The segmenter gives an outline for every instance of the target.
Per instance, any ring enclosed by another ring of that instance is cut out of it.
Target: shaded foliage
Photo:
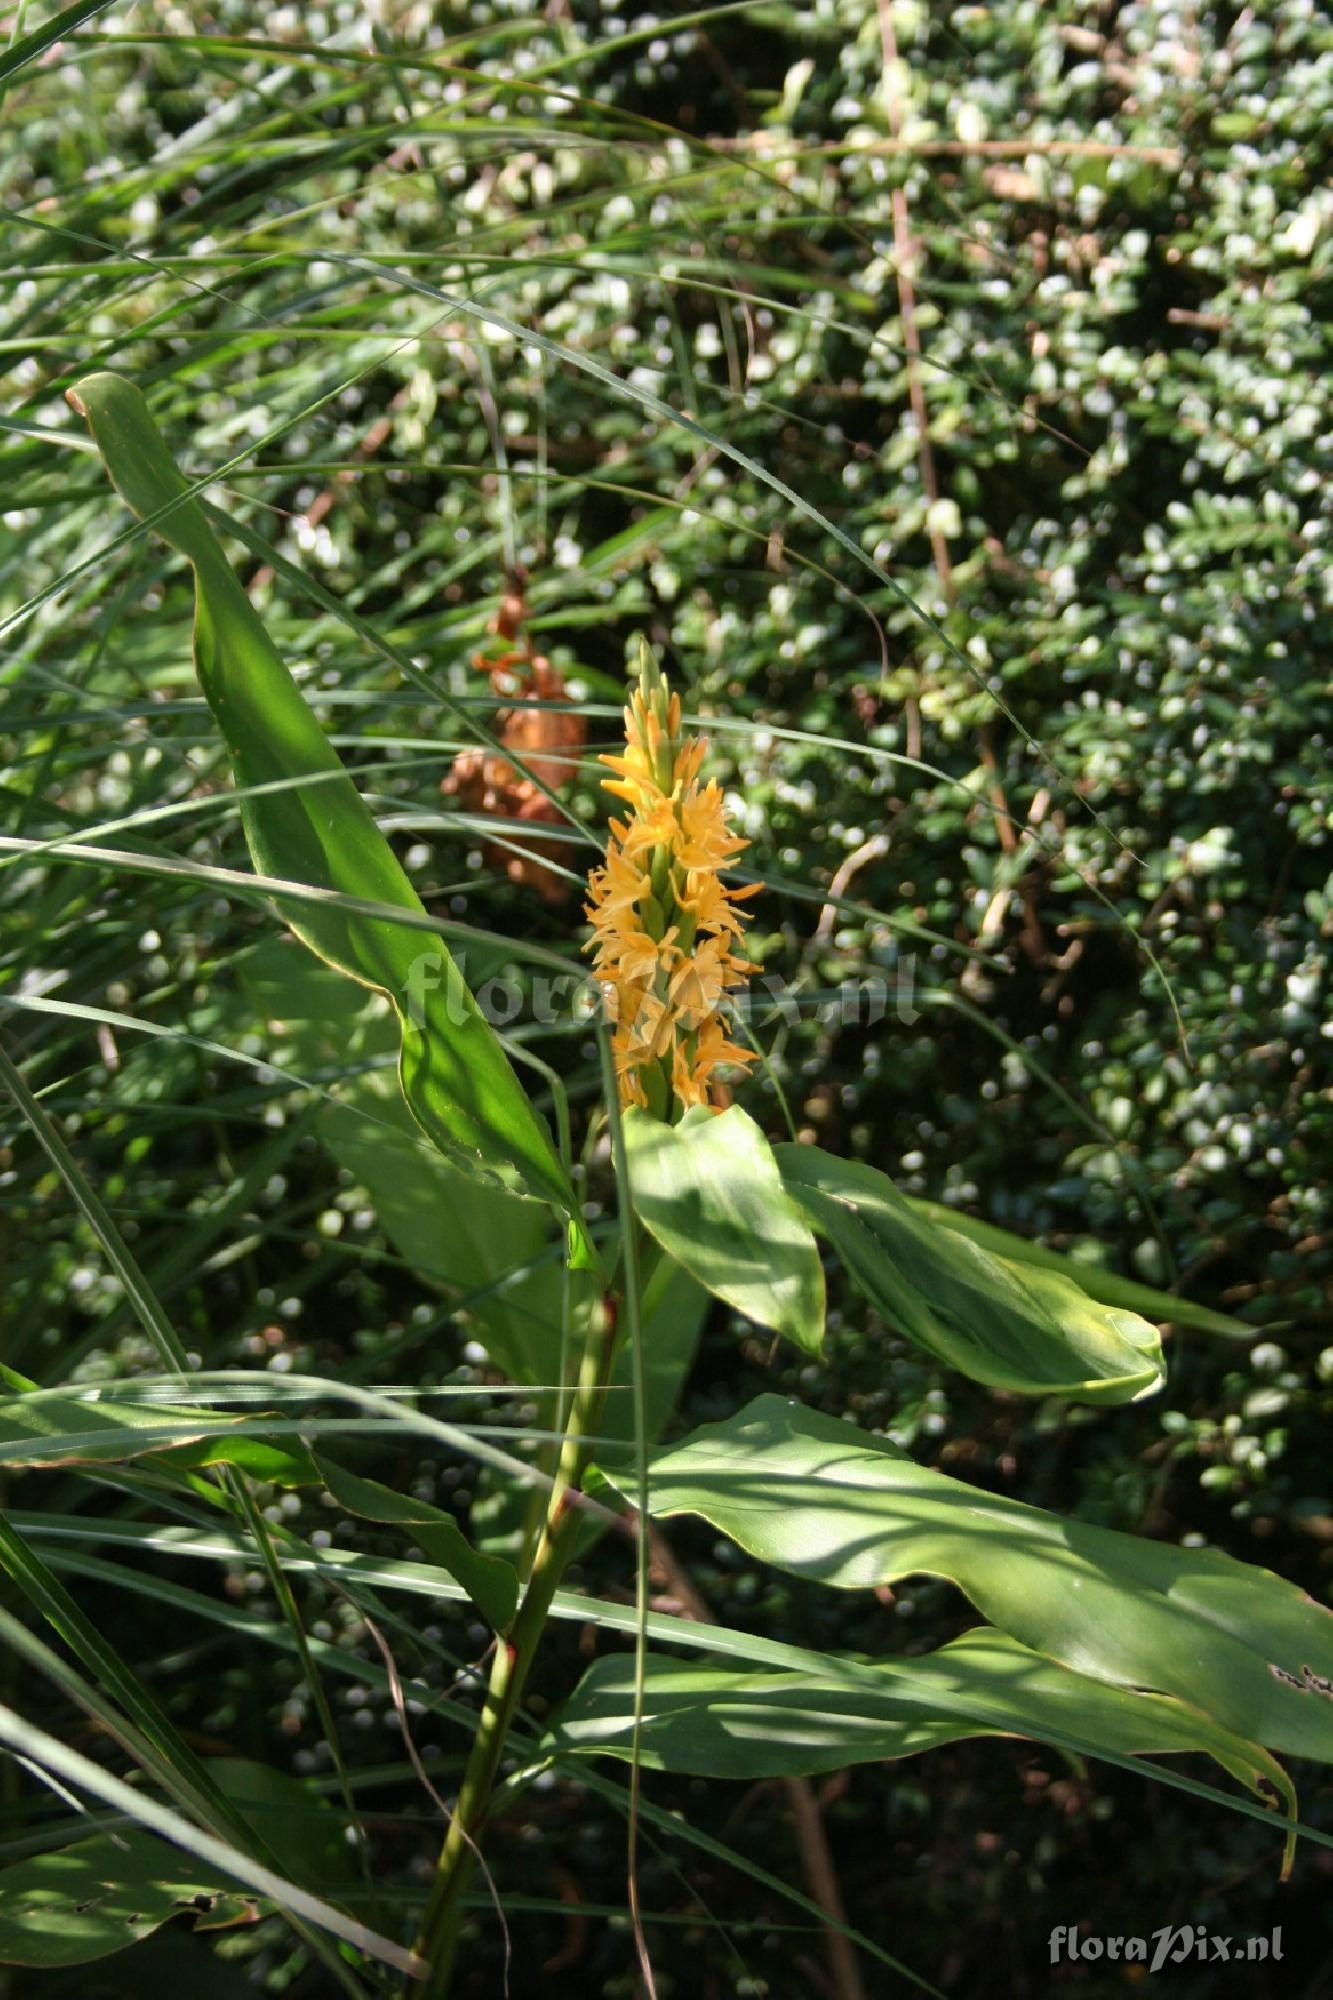
[[[243,835],[189,667],[189,581],[147,538],[123,538],[61,393],[94,364],[135,374],[197,477],[216,474],[252,597],[432,913],[481,927],[456,953],[474,990],[508,965],[507,938],[572,952],[569,905],[547,907],[439,784],[495,705],[470,666],[526,570],[528,636],[606,748],[637,632],[647,630],[708,722],[767,892],[753,905],[763,965],[798,1001],[752,1019],[777,1075],[746,1087],[747,1108],[781,1134],[780,1081],[800,1135],[891,1174],[900,1185],[1242,1317],[1254,1344],[1175,1334],[1160,1396],[1115,1412],[987,1394],[883,1329],[835,1269],[823,1363],[712,1321],[682,1412],[687,1429],[774,1387],[873,1427],[956,1476],[1105,1526],[1216,1543],[1326,1597],[1331,1553],[1326,977],[1330,920],[1327,666],[1330,209],[1318,144],[1333,109],[1327,24],[1305,0],[1238,8],[894,5],[895,66],[868,0],[690,15],[482,8],[456,32],[416,7],[374,34],[350,3],[259,19],[247,0],[225,0],[188,31],[166,7],[95,18],[6,82],[3,442],[4,833],[45,843],[166,807],[170,815],[99,835],[119,864],[4,849],[5,1039],[54,1113],[191,1351],[213,1364],[320,1368],[348,1379],[495,1388],[478,1324],[399,1261],[363,1188],[314,1136],[318,1102],[274,1069],[244,979],[271,917],[207,878],[134,873],[131,860],[244,869]],[[1047,1991],[1046,1933],[1062,1921],[1117,1935],[1188,1920],[1227,1934],[1283,1922],[1290,1958],[1308,1981],[1328,1962],[1327,1855],[1308,1849],[1281,1893],[1262,1830],[1027,1746],[979,1744],[838,1781],[824,1808],[850,1920],[949,1990]],[[224,1578],[166,1556],[144,1573],[235,1610],[233,1624],[182,1626],[180,1605],[88,1570],[79,1601],[144,1669],[181,1729],[335,1789],[307,1676],[275,1641],[270,1581],[237,1556]],[[5,1114],[5,1363],[39,1378],[110,1379],[156,1365],[125,1299],[29,1135]],[[442,1695],[486,1635],[454,1611],[428,1626],[313,1585],[310,1629],[367,1664],[332,1696],[382,1879],[409,1885],[435,1834],[365,1620],[378,1615],[405,1671]],[[626,1991],[627,1934],[571,1910],[623,1903],[623,1827],[612,1802],[565,1777],[505,1810],[498,1844],[525,1954],[608,1994]],[[811,1646],[910,1655],[955,1636],[970,1614],[943,1583],[886,1590],[876,1610],[769,1575],[707,1529],[671,1532],[718,1617]],[[774,1996],[814,1990],[821,1946],[767,1890],[655,1835],[641,1854],[644,1907],[689,1919],[690,1985],[740,1992],[736,1954]],[[886,585],[734,458],[458,308],[476,298],[665,402],[783,480],[888,574]],[[651,1792],[784,1877],[798,1867],[776,1793],[734,1804],[696,1779],[660,1778]],[[432,1450],[373,1469],[479,1526],[485,1490],[466,1463]],[[15,1507],[136,1518],[144,1495],[52,1476],[8,1476]],[[585,1030],[570,1012],[517,1038],[566,1077],[576,1115],[597,1087]],[[265,1503],[292,1528],[398,1558],[402,1539],[274,1490]],[[126,1958],[147,1986],[214,1961],[170,1928]],[[281,1989],[291,1947],[264,1929],[237,1932],[250,1981]],[[11,1853],[56,1821],[27,1781],[3,1806]],[[421,1752],[446,1787],[465,1738],[437,1714],[416,1721]],[[534,1711],[568,1691],[582,1660],[568,1629],[534,1687]],[[494,1992],[502,1946],[480,1904],[472,1990]],[[543,849],[581,875],[593,848],[542,818]],[[1304,1817],[1331,1824],[1314,1767],[1298,1771]],[[349,1052],[331,1045],[306,1083],[338,1089]],[[588,826],[603,814],[590,769],[569,794]],[[588,1556],[599,1588],[625,1580],[623,1551]],[[683,1990],[672,1932],[662,1931],[662,1992]],[[1176,1991],[1211,1995],[1225,1975],[1179,1968]],[[523,1429],[536,1407],[497,1397],[490,1420]],[[595,1201],[609,1194],[604,1157],[579,1168]],[[906,303],[894,203],[914,248]],[[1084,1966],[1069,1991],[1119,1991]]]

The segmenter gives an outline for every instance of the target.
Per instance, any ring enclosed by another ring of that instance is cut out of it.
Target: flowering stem
[[[485,1702],[416,1943],[417,1954],[430,1962],[430,1972],[416,1990],[423,2000],[443,2000],[448,1992],[462,1918],[462,1901],[478,1859],[478,1839],[491,1800],[509,1731],[557,1589],[577,1542],[580,1514],[568,1496],[580,1483],[602,1418],[615,1342],[618,1298],[608,1291],[588,1337],[544,1521],[524,1595],[511,1626],[497,1644]]]
[[[621,1105],[632,1103],[670,1124],[687,1108],[714,1103],[713,1071],[723,1064],[746,1065],[755,1057],[727,1041],[720,1012],[725,995],[755,969],[737,953],[744,920],[738,905],[754,891],[725,888],[719,874],[748,843],[730,831],[718,781],[698,779],[707,742],[684,739],[680,705],[647,646],[641,644],[639,684],[626,711],[626,752],[601,758],[616,775],[602,784],[631,808],[626,821],[613,820],[606,864],[589,878],[596,975],[604,995],[614,1002],[615,1034],[598,1033],[615,1174],[620,1189],[621,1290],[608,1290],[588,1336],[542,1525],[518,1611],[497,1646],[484,1705],[417,1939],[417,1952],[430,1963],[421,2000],[445,2000],[460,1932],[463,1896],[472,1875],[510,1729],[561,1578],[577,1544],[579,1511],[571,1504],[601,1425],[614,1352],[620,1297],[625,1296],[633,1361],[639,1516],[647,1518],[646,1401],[641,1331],[639,1242],[630,1197]],[[634,1863],[640,1774],[637,1723],[630,1798],[629,1895],[646,1992],[655,1992],[638,1910]],[[641,1540],[636,1597],[639,1615],[635,1673],[635,1713],[642,1715],[648,1578],[646,1546]]]
[[[720,874],[749,843],[729,829],[726,802],[716,779],[699,780],[707,740],[684,735],[679,695],[672,694],[650,651],[643,647],[639,683],[625,712],[625,751],[599,759],[615,774],[602,785],[629,807],[626,818],[611,820],[606,863],[590,875],[588,903],[596,976],[613,1006],[615,1063],[620,1100],[669,1121],[674,1106],[719,1105],[715,1071],[724,1064],[746,1067],[755,1057],[726,1038],[722,1009],[727,992],[742,984],[755,967],[738,952],[745,920],[740,906],[757,888],[729,889]]]

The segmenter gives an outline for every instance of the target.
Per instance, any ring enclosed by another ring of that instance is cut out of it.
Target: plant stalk
[[[446,2000],[459,1939],[463,1899],[479,1857],[478,1842],[495,1786],[510,1728],[558,1586],[577,1543],[581,1513],[568,1497],[580,1484],[600,1424],[609,1382],[617,1325],[618,1295],[607,1291],[586,1344],[545,1517],[523,1597],[508,1632],[498,1639],[485,1701],[416,1942],[417,1954],[430,1963],[429,1975],[408,1987],[415,2000]]]

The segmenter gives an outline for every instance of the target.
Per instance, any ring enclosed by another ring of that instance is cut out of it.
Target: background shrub
[[[1333,112],[1328,22],[1304,0],[1240,8],[842,1],[653,14],[479,4],[461,27],[349,5],[262,10],[225,0],[204,21],[159,4],[109,8],[7,79],[0,608],[4,614],[5,1034],[115,1214],[184,1337],[212,1365],[276,1360],[370,1379],[487,1379],[467,1331],[393,1256],[364,1195],[309,1136],[310,1097],[263,1064],[269,1043],[239,976],[272,919],[199,876],[144,876],[23,846],[95,831],[118,849],[236,869],[247,865],[190,665],[182,567],[125,528],[60,393],[93,364],[141,381],[193,473],[217,472],[234,548],[270,627],[429,901],[494,933],[572,947],[577,902],[563,910],[482,867],[478,825],[438,793],[465,739],[459,704],[490,705],[471,660],[507,583],[525,573],[533,636],[612,735],[614,707],[641,630],[714,723],[714,749],[769,885],[755,927],[766,973],[795,983],[801,1018],[760,1023],[773,1075],[746,1092],[775,1133],[784,1125],[863,1156],[906,1186],[1157,1283],[1178,1286],[1253,1323],[1254,1344],[1178,1335],[1154,1401],[1109,1414],[988,1395],[933,1368],[837,1289],[825,1369],[711,1322],[684,1416],[693,1423],[761,1387],[788,1387],[984,1484],[1122,1528],[1213,1541],[1326,1595],[1332,1528],[1326,979],[1333,879],[1328,875],[1330,241],[1320,139]],[[1045,1991],[1050,1927],[1084,1918],[1103,1935],[1191,1920],[1226,1933],[1282,1924],[1314,1982],[1333,1947],[1321,1891],[1327,1855],[1279,1893],[1272,1838],[1026,1746],[960,1748],[832,1788],[826,1818],[850,1919],[953,1992],[1004,1967],[1006,1991]],[[43,1156],[11,1117],[4,1159],[7,1363],[42,1380],[151,1364],[126,1304]],[[135,1657],[165,1662],[172,1704],[190,1728],[307,1774],[326,1771],[317,1724],[294,1666],[161,1612],[87,1597]],[[520,1911],[522,1897],[621,1899],[622,1828],[582,1787],[563,1783],[516,1808],[505,1895],[513,1920],[600,1992],[627,1992],[624,1931]],[[945,1587],[923,1584],[868,1618],[759,1575],[700,1529],[678,1547],[719,1616],[799,1639],[871,1649],[928,1650],[964,1622]],[[816,1990],[819,1943],[735,1930],[784,1906],[690,1854],[645,1860],[645,1902],[691,1917],[690,1949],[713,1992]],[[779,1793],[741,1801],[663,1780],[656,1794],[783,1875],[796,1869]],[[838,1020],[828,1002],[846,983],[885,978],[918,1019]],[[576,1027],[536,1037],[579,1104],[596,1070]],[[352,1746],[382,1763],[391,1710],[347,1711]],[[428,1842],[405,1817],[379,1862],[405,1884]],[[3,1822],[16,1843],[44,1809],[15,1790]],[[494,1991],[499,1944],[483,1930],[475,1990]],[[187,1948],[164,1935],[133,1957],[149,1972]],[[1302,1776],[1308,1819],[1329,1822],[1327,1785]],[[254,1978],[282,1990],[282,1952],[265,1942]],[[458,1469],[417,1469],[467,1512]],[[376,636],[417,665],[436,699],[375,648]],[[1181,1971],[1178,1990],[1211,1994],[1214,1974]]]

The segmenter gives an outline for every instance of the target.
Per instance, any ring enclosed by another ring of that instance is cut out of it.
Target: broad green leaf
[[[515,1569],[500,1557],[478,1553],[468,1542],[457,1522],[441,1509],[345,1470],[327,1459],[318,1460],[319,1471],[328,1490],[341,1507],[364,1519],[404,1527],[426,1558],[460,1582],[483,1615],[498,1633],[507,1629],[517,1605],[519,1582]]]
[[[694,1357],[708,1303],[707,1294],[687,1271],[668,1256],[661,1256],[645,1282],[641,1306],[645,1391],[645,1419],[648,1444],[655,1442],[669,1418]],[[632,1442],[636,1434],[632,1391],[632,1358],[627,1340],[617,1353],[599,1435],[602,1442]]]
[[[199,1864],[268,1899],[294,1917],[301,1917],[403,1972],[420,1978],[426,1962],[397,1942],[373,1930],[323,1898],[290,1881],[192,1823],[180,1813],[162,1803],[145,1788],[135,1786],[22,1717],[5,1704],[0,1704],[0,1747],[23,1756],[52,1779],[95,1797],[146,1831],[158,1834],[193,1858],[188,1866]]]
[[[254,1759],[216,1755],[205,1760],[205,1768],[218,1787],[227,1795],[248,1824],[262,1827],[266,1846],[290,1881],[332,1897],[354,1899],[365,1882],[352,1844],[347,1840],[345,1816],[294,1773]]]
[[[31,1536],[52,1536],[52,1563],[129,1596],[142,1596],[201,1622],[210,1622],[291,1654],[292,1635],[286,1626],[162,1580],[153,1570],[91,1556],[80,1545],[92,1542],[141,1554],[147,1550],[216,1564],[244,1559],[244,1545],[237,1535],[169,1526],[20,1514],[15,1521]],[[875,1692],[878,1677],[896,1662],[870,1662],[835,1652],[819,1652],[781,1640],[650,1611],[643,1625],[649,1640],[740,1662],[767,1672],[793,1672]],[[395,1590],[430,1600],[463,1598],[462,1588],[419,1562],[395,1562],[334,1548],[310,1549],[294,1536],[283,1536],[279,1562],[293,1574],[318,1574],[337,1584],[366,1584],[375,1590]],[[1100,1750],[1079,1736],[1066,1736],[1050,1709],[1043,1723],[1043,1740],[1073,1756],[1100,1756],[1192,1797],[1267,1823],[1268,1810],[1169,1768],[1147,1768],[1103,1743]],[[556,1590],[550,1609],[551,1617],[634,1639],[640,1618],[636,1606],[588,1596],[574,1590]],[[320,1661],[330,1669],[382,1689],[382,1671],[361,1655],[320,1643]],[[962,1717],[970,1698],[940,1694],[929,1684],[916,1684],[917,1701],[955,1719]],[[1292,1832],[1333,1852],[1333,1834],[1297,1823]],[[918,1662],[903,1659],[903,1672],[911,1672]],[[983,1725],[994,1719],[979,1713]],[[1255,1759],[1264,1754],[1251,1744]]]
[[[139,1595],[201,1621],[245,1632],[257,1641],[291,1654],[293,1643],[289,1628],[168,1582],[140,1565],[106,1560],[83,1552],[87,1543],[221,1564],[245,1558],[245,1545],[235,1534],[72,1517],[18,1515],[15,1522],[34,1538],[50,1536],[52,1564],[129,1596]],[[822,1653],[764,1636],[651,1611],[644,1622],[649,1640],[746,1663],[749,1667],[808,1675],[874,1691],[877,1675],[890,1669],[891,1661],[867,1662],[836,1653]],[[333,1583],[352,1583],[432,1599],[460,1600],[466,1593],[425,1565],[370,1557],[347,1550],[311,1548],[285,1536],[278,1557],[291,1573],[324,1575]],[[1202,1783],[1183,1772],[1145,1766],[1105,1744],[1100,1749],[1074,1734],[1066,1737],[1048,1713],[1042,1739],[1071,1755],[1097,1755],[1197,1799],[1270,1824],[1267,1809]],[[551,1617],[634,1639],[641,1620],[636,1606],[557,1589],[551,1605]],[[321,1657],[331,1669],[380,1687],[379,1670],[360,1656],[321,1646]],[[916,1685],[916,1699],[953,1719],[961,1718],[967,1697],[948,1698],[925,1683]],[[1290,1831],[1333,1852],[1333,1834],[1299,1823]],[[990,1713],[975,1718],[988,1725]],[[904,1672],[916,1662],[902,1661]]]
[[[271,788],[241,800],[241,815],[257,871],[420,915],[423,907],[400,864],[298,690],[157,431],[139,388],[111,374],[94,374],[71,397],[88,422],[118,492],[134,512],[192,564],[196,587],[195,656],[201,685],[221,730],[237,785]],[[400,1079],[406,1102],[434,1143],[469,1170],[484,1162],[580,1223],[577,1200],[540,1120],[439,936],[313,898],[291,921],[294,932],[320,957],[362,983],[389,995],[401,1029]]]
[[[693,1361],[709,1300],[706,1292],[670,1258],[661,1255],[644,1287],[641,1308],[645,1385],[645,1445],[656,1443],[671,1413]],[[532,1523],[533,1508],[542,1498],[531,1485],[482,1466],[479,1470],[470,1527],[479,1546],[497,1553],[516,1556]],[[628,1340],[617,1349],[598,1438],[600,1449],[634,1445],[635,1433],[632,1354]],[[602,1536],[608,1523],[595,1514],[586,1516],[578,1544],[580,1558]],[[542,1421],[552,1427],[558,1419],[553,1396],[537,1399]],[[573,1341],[582,1342],[584,1333],[575,1327]]]
[[[633,1203],[644,1225],[662,1248],[706,1289],[758,1323],[784,1334],[811,1353],[820,1353],[824,1327],[824,1281],[817,1245],[798,1207],[784,1191],[772,1148],[755,1122],[735,1104],[719,1114],[695,1107],[675,1127],[663,1124],[635,1107],[625,1113],[624,1128]]]
[[[962,1234],[943,1229],[917,1214],[883,1174],[861,1163],[843,1161],[814,1147],[787,1144],[775,1149],[786,1189],[837,1251],[854,1283],[889,1323],[950,1366],[990,1386],[1022,1394],[1061,1394],[1087,1402],[1124,1402],[1160,1388],[1164,1374],[1159,1334],[1132,1311],[1095,1302],[1062,1272],[1008,1260]]]
[[[915,1214],[967,1238],[1010,1262],[1037,1266],[1065,1276],[1100,1304],[1124,1309],[1150,1319],[1196,1329],[1239,1340],[1254,1340],[1257,1327],[1192,1301],[1123,1277],[1099,1265],[1055,1251],[939,1203],[908,1196],[903,1198]]]
[[[1057,1516],[971,1487],[915,1462],[888,1441],[776,1396],[762,1396],[727,1421],[705,1427],[652,1461],[651,1490],[654,1515],[699,1514],[761,1561],[841,1588],[870,1589],[921,1573],[954,1581],[992,1625],[1070,1669],[1118,1684],[1175,1695],[1242,1737],[1291,1754],[1333,1761],[1333,1614],[1272,1573],[1212,1550],[1177,1548]]]
[[[204,1761],[181,1736],[174,1721],[110,1643],[104,1631],[90,1619],[6,1514],[0,1514],[0,1566],[93,1678],[88,1682],[37,1637],[0,1610],[9,1650],[20,1658],[26,1671],[44,1677],[113,1735],[175,1802],[267,1863],[274,1861],[266,1826],[262,1834],[239,1812],[220,1781],[223,1774],[217,1760]]]
[[[466,1175],[425,1145],[403,1106],[387,1064],[395,1030],[385,1003],[283,939],[271,939],[248,955],[239,972],[245,994],[266,1023],[275,1060],[310,1078],[352,1068],[330,1085],[339,1099],[316,1107],[312,1128],[336,1159],[364,1186],[395,1249],[423,1278],[467,1299],[467,1313],[496,1366],[515,1382],[547,1386],[560,1380],[563,1274],[555,1260],[540,1263],[552,1244],[550,1225],[539,1207]],[[663,1258],[646,1286],[643,1307],[650,1432],[655,1438],[664,1423],[692,1358],[702,1321],[704,1294],[680,1265]],[[603,1435],[629,1436],[628,1349],[621,1346]],[[586,1279],[574,1279],[574,1307],[599,1297]]]
[[[270,939],[247,955],[239,974],[247,1004],[264,1022],[276,1061],[311,1079],[329,1076],[338,1101],[316,1104],[311,1125],[318,1138],[367,1191],[394,1247],[423,1279],[467,1300],[467,1314],[494,1363],[513,1381],[543,1388],[557,1382],[570,1357],[562,1351],[563,1286],[570,1284],[570,1349],[577,1352],[583,1320],[600,1296],[583,1274],[564,1274],[554,1260],[541,1261],[551,1244],[550,1224],[540,1207],[470,1178],[424,1144],[405,1110],[386,1064],[395,1031],[386,1003],[284,939]],[[648,1280],[642,1304],[649,1445],[660,1435],[693,1359],[708,1296],[681,1266],[664,1256]],[[480,1467],[471,1532],[484,1551],[508,1556],[518,1551],[534,1500],[531,1485]],[[620,1344],[602,1428],[603,1440],[618,1442],[633,1438],[630,1351]],[[584,1547],[601,1531],[591,1517]]]
[[[0,1962],[49,1969],[89,1963],[133,1945],[175,1917],[189,1916],[197,1926],[211,1930],[256,1921],[265,1906],[240,1893],[222,1875],[150,1834],[132,1829],[113,1837],[103,1834],[30,1857],[0,1870]]]
[[[0,1398],[0,1465],[18,1469],[125,1462],[148,1455],[160,1456],[162,1464],[180,1469],[230,1463],[259,1479],[290,1486],[314,1483],[317,1476],[313,1462],[299,1444],[282,1446],[252,1434],[235,1435],[235,1427],[246,1419],[177,1405],[120,1402],[100,1397],[96,1400],[40,1393]]]
[[[1123,1755],[1205,1752],[1260,1797],[1277,1792],[1294,1814],[1295,1796],[1280,1764],[1179,1699],[1126,1689],[1067,1669],[994,1630],[980,1626],[927,1656],[887,1663],[863,1662],[857,1683],[817,1673],[739,1671],[715,1664],[648,1658],[640,1737],[641,1760],[656,1768],[701,1776],[752,1780],[827,1772],[865,1761],[907,1756],[967,1737],[1010,1734],[1042,1741],[1047,1731]],[[636,1712],[634,1661],[618,1655],[595,1661],[563,1708],[546,1742],[555,1751],[633,1756]],[[951,1699],[959,1703],[958,1715],[947,1713]]]
[[[371,1196],[381,1225],[398,1253],[425,1279],[469,1300],[468,1311],[493,1361],[513,1381],[541,1384],[559,1379],[562,1273],[558,1261],[539,1262],[553,1240],[550,1220],[541,1207],[460,1169],[426,1143],[405,1108],[391,1061],[398,1037],[395,1020],[384,1000],[277,937],[250,953],[239,971],[244,992],[264,1019],[276,1060],[311,1078],[334,1069],[337,1100],[316,1107],[313,1132]]]

